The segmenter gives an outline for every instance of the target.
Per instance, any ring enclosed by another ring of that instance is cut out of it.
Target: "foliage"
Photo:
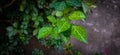
[[[86,41],[87,38],[87,34],[86,31],[83,27],[79,26],[72,26],[72,35],[77,39],[85,43],[87,43],[87,39]]]
[[[39,48],[35,48],[32,53],[32,55],[44,55],[43,51],[38,49]]]
[[[17,37],[20,42],[20,43],[27,44],[29,43],[29,40],[30,38],[35,36],[43,45],[48,47],[49,48],[57,48],[59,50],[68,49],[63,47],[64,43],[66,46],[70,44],[69,39],[70,41],[70,36],[71,34],[78,40],[82,42],[87,43],[87,32],[84,27],[75,25],[70,22],[73,20],[84,20],[86,17],[87,11],[90,9],[95,7],[92,3],[87,1],[81,0],[48,0],[50,1],[44,0],[22,0],[20,5],[19,6],[19,12],[17,9],[18,14],[14,14],[14,16],[10,15],[12,14],[6,14],[9,15],[11,19],[12,18],[15,16],[20,18],[13,19],[14,21],[11,26],[7,27],[6,29],[8,33],[7,32],[7,36],[11,39],[14,37]],[[36,51],[32,53],[36,54],[36,52],[40,52],[36,49],[34,50]],[[37,53],[38,55],[40,54],[38,53]],[[4,13],[4,10],[3,11]]]

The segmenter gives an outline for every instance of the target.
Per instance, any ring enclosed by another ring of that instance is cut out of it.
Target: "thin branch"
[[[12,0],[9,4],[7,4],[1,8],[6,8],[12,5],[15,1],[16,0]]]

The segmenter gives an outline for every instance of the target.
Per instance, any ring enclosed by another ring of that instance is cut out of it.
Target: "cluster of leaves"
[[[35,36],[36,38],[40,40],[41,43],[49,48],[53,47],[54,48],[58,48],[59,50],[68,49],[70,49],[66,46],[70,45],[69,39],[70,41],[70,35],[72,34],[73,37],[82,42],[87,43],[87,32],[85,28],[81,26],[77,26],[77,25],[71,23],[72,20],[85,20],[87,11],[89,11],[88,9],[91,7],[95,7],[91,2],[79,0],[48,0],[50,1],[44,0],[23,0],[20,6],[20,10],[19,19],[15,21],[12,25],[6,28],[8,32],[7,34],[9,38],[9,39],[14,40],[11,38],[15,37],[19,39],[22,43],[27,44],[29,43],[29,40],[30,38]],[[66,47],[64,49],[63,46],[65,43]]]
[[[44,26],[39,29],[37,37],[39,39],[43,39],[48,38],[48,39],[52,38],[53,39],[57,39],[55,40],[59,39],[63,42],[61,43],[69,44],[70,36],[72,33],[73,37],[74,37],[80,41],[86,43],[87,43],[87,33],[84,27],[80,26],[78,26],[74,24],[71,23],[72,20],[84,20],[86,17],[86,12],[88,11],[87,9],[89,8],[87,4],[86,5],[85,1],[77,0],[64,0],[58,1],[60,0],[53,0],[55,1],[51,1],[51,3],[48,3],[46,8],[48,9],[52,9],[50,13],[44,18],[48,18],[47,19],[49,23],[49,24],[48,26]]]

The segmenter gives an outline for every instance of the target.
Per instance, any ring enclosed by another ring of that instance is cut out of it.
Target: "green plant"
[[[43,51],[38,49],[39,48],[35,48],[32,53],[32,55],[44,55]]]
[[[85,43],[89,43],[87,41],[87,33],[84,27],[80,26],[78,26],[74,24],[71,23],[72,20],[84,20],[86,18],[86,14],[88,10],[89,7],[90,9],[89,5],[93,7],[95,7],[94,5],[90,5],[92,4],[88,2],[88,4],[85,3],[87,3],[86,1],[74,0],[64,0],[58,1],[60,0],[56,0],[52,1],[52,3],[48,3],[46,9],[47,7],[49,11],[50,10],[49,12],[51,13],[47,14],[47,17],[45,17],[49,23],[47,26],[44,26],[39,29],[38,34],[36,37],[39,39],[51,39],[52,37],[52,40],[56,40],[60,40],[62,44],[61,44],[62,46],[64,42],[66,45],[69,45],[70,36],[72,33],[73,37],[74,37],[78,40]],[[52,42],[54,41],[50,41]]]
[[[72,33],[72,36],[76,38],[78,40],[85,43],[89,43],[87,41],[87,33],[85,28],[81,26],[76,25],[71,23],[72,20],[85,20],[87,13],[90,9],[95,7],[95,5],[93,5],[93,0],[92,2],[89,0],[90,1],[80,0],[48,0],[22,0],[20,5],[19,10],[19,12],[17,8],[16,10],[18,13],[9,14],[10,12],[7,15],[11,17],[10,21],[13,20],[14,20],[10,26],[6,28],[8,33],[7,34],[10,41],[14,36],[14,38],[16,37],[19,41],[17,43],[19,42],[24,44],[28,44],[30,38],[35,36],[42,44],[48,48],[56,48],[60,50],[69,49],[71,49],[71,46],[69,40],[70,40],[70,36]],[[63,47],[65,44],[65,48]],[[12,18],[15,17],[17,18]]]

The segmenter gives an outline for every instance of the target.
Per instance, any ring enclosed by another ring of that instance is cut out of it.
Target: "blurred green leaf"
[[[33,25],[36,29],[39,25],[39,21],[35,21],[34,25]]]
[[[24,11],[24,5],[21,5],[20,7],[20,11]]]
[[[89,0],[85,1],[86,4],[91,8],[96,8],[95,0]]]
[[[71,10],[72,8],[71,7],[67,7],[63,12],[64,14],[68,14]]]
[[[5,29],[10,32],[14,30],[12,26],[10,26]]]
[[[58,21],[57,22],[58,33],[64,32],[65,31],[69,29],[70,27],[70,23],[66,20],[64,18]]]
[[[26,30],[24,30],[24,34],[28,35],[26,34],[28,34],[28,31]]]
[[[54,16],[50,15],[46,17],[48,18],[48,20],[52,23],[56,23],[56,20]]]
[[[6,29],[8,33],[7,34],[10,40],[12,37],[13,36],[16,34],[16,30],[11,26],[7,27]]]
[[[65,10],[67,6],[66,7],[66,3],[62,1],[63,2],[55,2],[54,5],[55,10],[61,10],[59,11]]]
[[[37,38],[39,39],[47,37],[50,33],[51,35],[52,27],[43,27],[40,29],[39,30]]]
[[[35,48],[32,53],[32,55],[44,55],[43,51],[37,48]]]
[[[51,35],[52,35],[52,38],[57,39],[59,35],[57,28],[55,28],[57,27],[53,28]]]
[[[78,55],[82,55],[80,51],[75,51],[75,53],[73,54]]]
[[[87,12],[90,8],[89,7],[86,3],[82,2],[82,6],[84,13],[88,13]]]
[[[20,34],[20,36],[19,37],[22,42],[24,42],[26,39],[24,34]]]
[[[62,39],[63,40],[65,44],[69,44],[70,38],[70,37],[63,36]]]
[[[18,22],[14,22],[13,25],[14,28],[17,28],[18,26]]]
[[[26,0],[23,0],[20,6],[20,11],[24,11],[26,2]]]
[[[63,12],[61,11],[56,11],[56,16],[59,17],[63,16]]]
[[[85,43],[87,43],[87,32],[85,28],[81,26],[72,26],[72,31],[71,29],[72,33],[72,34],[76,39]]]
[[[69,15],[69,19],[72,20],[81,20],[86,18],[85,14],[81,11],[75,11]]]
[[[36,36],[38,34],[39,28],[38,28],[33,31],[33,35]]]
[[[37,21],[43,22],[43,17],[42,16],[38,16],[36,20]]]

